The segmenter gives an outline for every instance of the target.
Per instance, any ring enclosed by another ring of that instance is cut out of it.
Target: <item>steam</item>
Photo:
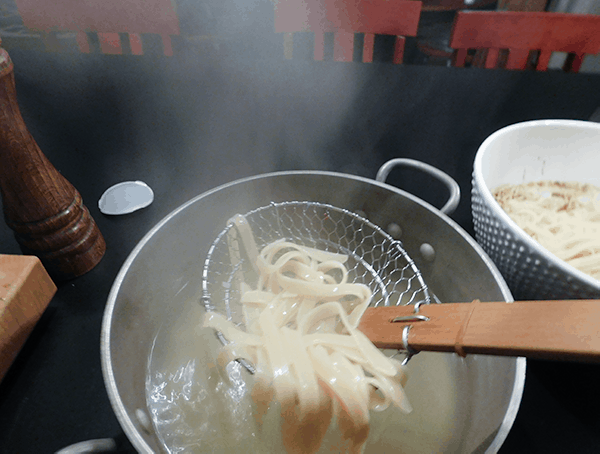
[[[44,88],[40,100],[47,91],[53,100],[46,102],[48,117],[46,130],[65,137],[66,145],[73,153],[67,158],[78,160],[77,166],[85,170],[71,177],[75,186],[79,186],[78,178],[89,180],[89,175],[110,174],[110,179],[94,187],[91,197],[97,200],[109,184],[143,178],[159,194],[179,180],[190,179],[198,183],[175,195],[170,205],[181,203],[205,190],[240,178],[276,170],[335,170],[374,178],[379,163],[372,162],[373,151],[384,133],[385,119],[376,116],[377,104],[389,100],[369,98],[370,79],[374,73],[357,68],[349,70],[349,64],[322,62],[309,63],[283,59],[283,33],[275,33],[275,12],[280,6],[276,0],[182,0],[176,4],[184,50],[174,47],[175,56],[169,57],[151,55],[105,58],[98,56],[48,52],[44,61],[15,61],[17,71],[23,70],[19,83],[28,77]],[[304,25],[311,15],[323,17],[322,0],[306,0],[298,20]],[[33,107],[40,102],[32,98],[23,102],[23,113],[35,119]],[[367,109],[357,114],[355,104],[359,98]],[[60,155],[54,160],[51,149],[48,156],[60,168]],[[69,90],[63,89],[60,80],[69,80]],[[119,165],[126,155],[130,166]],[[70,122],[58,120],[67,116]]]

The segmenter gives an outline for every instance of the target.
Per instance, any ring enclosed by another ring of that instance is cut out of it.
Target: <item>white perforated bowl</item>
[[[541,120],[520,123],[506,127],[489,136],[481,145],[476,155],[473,174],[472,209],[476,238],[497,266],[510,287],[515,299],[549,299],[600,298],[600,282],[569,265],[544,248],[521,229],[502,209],[490,192],[501,184],[518,184],[541,180],[555,180],[587,182],[600,187],[600,124],[591,122],[567,120]]]

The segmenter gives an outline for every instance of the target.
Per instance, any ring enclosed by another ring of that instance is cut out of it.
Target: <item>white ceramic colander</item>
[[[549,299],[600,298],[600,282],[576,269],[545,249],[521,229],[502,209],[492,195],[492,190],[503,184],[518,184],[541,180],[577,181],[600,186],[600,124],[585,121],[563,120],[540,120],[520,123],[503,128],[488,137],[479,148],[474,163],[472,197],[472,210],[476,239],[498,267],[516,299]]]

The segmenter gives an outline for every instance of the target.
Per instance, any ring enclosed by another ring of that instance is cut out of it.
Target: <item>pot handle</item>
[[[444,214],[449,215],[455,211],[460,201],[460,188],[458,184],[454,179],[444,172],[435,167],[420,161],[406,158],[396,158],[388,161],[381,166],[377,173],[376,180],[384,183],[392,169],[398,166],[403,166],[412,167],[422,171],[436,178],[446,185],[450,193],[447,203],[439,210]]]

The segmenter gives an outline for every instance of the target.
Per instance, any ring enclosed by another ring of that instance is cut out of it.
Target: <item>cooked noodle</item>
[[[283,441],[288,453],[313,453],[317,451],[330,424],[335,421],[350,453],[362,453],[369,433],[369,411],[384,411],[391,403],[407,413],[412,410],[403,390],[406,379],[403,366],[396,360],[385,356],[356,328],[371,299],[371,291],[366,285],[348,282],[347,256],[322,251],[283,241],[277,241],[256,252],[256,267],[259,272],[258,286],[253,289],[244,283],[241,300],[245,326],[244,331],[218,313],[210,312],[206,314],[204,325],[221,332],[229,342],[219,354],[219,365],[224,368],[232,360],[244,358],[256,366],[255,383],[252,393],[259,423],[274,397],[281,407]],[[231,220],[244,232],[241,236],[250,257],[256,250],[246,228],[247,224],[240,215]]]
[[[509,216],[528,234],[550,252],[579,270],[595,278],[600,280],[600,188],[591,185],[573,182],[540,181],[518,185],[503,185],[493,190],[493,195]]]

